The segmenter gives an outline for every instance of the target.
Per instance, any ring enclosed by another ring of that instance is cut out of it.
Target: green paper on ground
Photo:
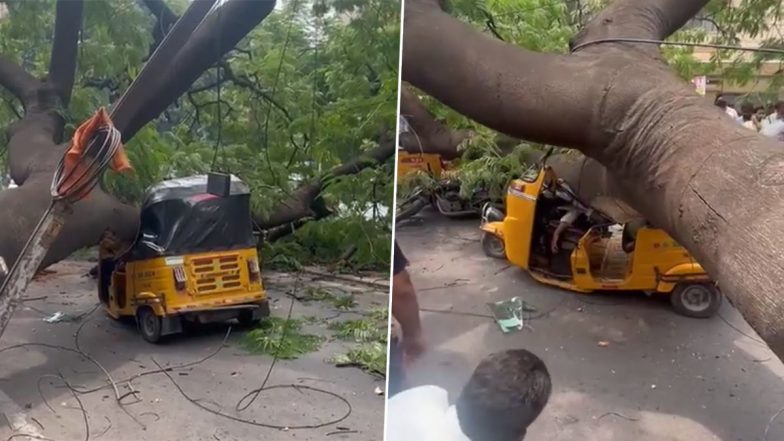
[[[493,316],[503,333],[508,333],[522,330],[524,326],[523,315],[523,300],[519,297],[514,297],[510,299],[488,304]]]

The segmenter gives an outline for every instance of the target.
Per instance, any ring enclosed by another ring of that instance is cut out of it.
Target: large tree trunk
[[[49,188],[54,171],[67,146],[63,141],[64,121],[58,112],[61,105],[67,106],[74,82],[79,32],[82,22],[83,2],[79,0],[59,0],[57,4],[54,44],[48,79],[36,79],[10,60],[0,56],[0,84],[21,101],[25,111],[23,118],[9,127],[8,157],[12,177],[19,187],[0,192],[0,224],[4,227],[0,239],[0,254],[9,264],[14,261],[51,199]],[[216,62],[274,8],[274,0],[232,0],[207,17],[173,60],[156,60],[170,65],[165,77],[139,87],[142,97],[118,115],[116,123],[126,142],[143,126],[155,118],[199,77],[203,71]],[[66,257],[78,249],[94,245],[105,230],[112,230],[121,240],[132,241],[138,229],[138,210],[134,207],[123,204],[97,187],[87,199],[77,203],[61,234],[50,249],[43,263],[44,267]]]
[[[784,352],[784,297],[777,289],[784,284],[784,158],[780,144],[741,127],[701,97],[671,71],[655,46],[623,43],[584,44],[598,39],[619,37],[663,39],[676,30],[704,6],[707,0],[617,0],[571,42],[578,50],[567,56],[533,53],[486,36],[441,11],[436,0],[406,0],[403,78],[469,117],[512,136],[579,149],[605,166],[624,200],[652,222],[665,229],[696,256],[751,325],[781,358]]]

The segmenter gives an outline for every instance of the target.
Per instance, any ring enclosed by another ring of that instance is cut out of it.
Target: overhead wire
[[[633,38],[603,38],[586,42],[578,45],[571,49],[571,52],[575,52],[583,48],[599,44],[612,43],[623,43],[650,44],[668,46],[702,47],[727,50],[734,50],[784,55],[784,49],[757,47],[747,47],[743,46],[719,44],[676,41],[668,41],[655,39]]]
[[[279,62],[277,67],[272,89],[270,94],[270,98],[274,98],[277,90],[286,53],[290,42],[292,28],[295,21],[296,15],[299,9],[300,1],[295,0],[293,4],[289,19],[289,23],[283,45]],[[277,175],[273,169],[269,154],[269,125],[273,104],[269,104],[265,117],[264,128],[264,148],[265,158],[274,183],[278,181]]]
[[[215,169],[218,153],[222,146],[222,123],[221,100],[221,89],[222,85],[221,72],[221,58],[220,53],[221,49],[220,34],[219,32],[216,39],[216,50],[218,57],[216,64],[216,108],[217,130],[217,134],[211,166],[211,171],[215,171]],[[216,7],[215,14],[217,14],[218,27],[221,28],[221,21],[222,15],[221,6],[219,3]],[[224,169],[226,166],[226,159],[225,148],[223,151],[223,155]]]

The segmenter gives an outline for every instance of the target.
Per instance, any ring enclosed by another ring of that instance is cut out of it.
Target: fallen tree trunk
[[[400,112],[410,127],[409,132],[401,133],[399,137],[399,144],[406,151],[410,153],[433,153],[441,155],[442,159],[451,160],[459,157],[458,146],[471,135],[470,131],[464,130],[452,130],[440,122],[428,111],[415,94],[408,86],[403,84],[400,90]]]
[[[656,46],[618,42],[590,44],[597,39],[616,38],[664,39],[704,7],[706,0],[617,0],[572,40],[573,54],[561,55],[533,53],[486,36],[443,12],[435,0],[406,0],[403,78],[461,113],[508,135],[539,142],[575,148],[601,163],[628,205],[678,239],[702,264],[751,325],[781,359],[784,353],[784,297],[777,289],[784,284],[784,204],[784,158],[780,144],[741,127],[698,95],[665,64]]]

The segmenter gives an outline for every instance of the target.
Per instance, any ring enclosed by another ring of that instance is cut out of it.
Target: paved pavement
[[[99,308],[79,322],[44,323],[42,317],[58,311],[74,315],[88,313],[96,303],[95,281],[82,276],[91,265],[77,262],[64,262],[52,268],[57,272],[40,277],[26,293],[26,308],[18,310],[0,342],[0,349],[23,343],[36,343],[75,348],[78,330],[78,347],[99,362],[119,385],[118,392],[121,396],[137,390],[139,402],[129,395],[122,399],[125,406],[119,407],[111,387],[79,395],[89,426],[89,439],[118,441],[163,440],[339,440],[378,441],[383,429],[384,397],[375,393],[376,388],[384,388],[384,381],[354,368],[337,368],[325,360],[348,348],[345,343],[333,340],[324,344],[319,351],[294,360],[278,361],[267,385],[290,384],[322,388],[350,402],[352,412],[344,421],[321,428],[302,430],[281,430],[259,427],[215,415],[186,400],[167,376],[160,374],[137,376],[130,384],[122,380],[156,368],[154,360],[164,366],[195,362],[214,354],[209,359],[169,373],[186,394],[207,408],[235,417],[283,426],[317,425],[345,415],[348,407],[337,398],[305,389],[274,389],[265,392],[245,411],[235,411],[235,404],[248,391],[260,386],[272,360],[269,356],[248,353],[238,345],[240,330],[229,336],[228,345],[215,354],[226,334],[228,325],[205,327],[196,332],[176,337],[162,345],[151,345],[142,340],[132,325],[111,320]],[[98,388],[107,384],[106,377],[98,367],[74,352],[40,346],[27,346],[3,351],[0,366],[0,440],[17,434],[14,440],[37,439],[72,441],[87,439],[83,414],[76,399],[57,376],[62,375],[72,387],[82,389]],[[387,289],[304,277],[300,286],[321,286],[333,290],[356,293],[359,305],[354,311],[364,311],[387,304]],[[286,316],[295,279],[290,275],[265,273],[265,279],[273,304],[273,315]],[[323,302],[303,303],[296,301],[293,310],[293,317],[352,318],[355,313],[340,313]],[[325,335],[331,334],[323,323],[306,326],[305,331]],[[37,438],[20,437],[29,433]]]
[[[403,226],[397,229],[397,241],[411,262],[409,269],[419,293],[429,351],[414,367],[411,375],[416,384],[438,384],[456,396],[478,362],[490,352],[508,348],[527,348],[543,358],[551,373],[555,389],[547,408],[530,429],[527,440],[600,441],[784,441],[784,414],[769,424],[767,438],[762,438],[770,420],[784,405],[784,367],[727,301],[722,307],[720,317],[704,320],[686,318],[673,313],[666,298],[648,298],[643,295],[579,295],[538,284],[519,269],[484,256],[479,243],[478,220],[447,220],[428,212],[425,225]],[[531,328],[504,336],[488,315],[487,302],[505,299],[520,295],[544,316],[529,322]],[[606,341],[609,345],[601,348],[597,342]]]

